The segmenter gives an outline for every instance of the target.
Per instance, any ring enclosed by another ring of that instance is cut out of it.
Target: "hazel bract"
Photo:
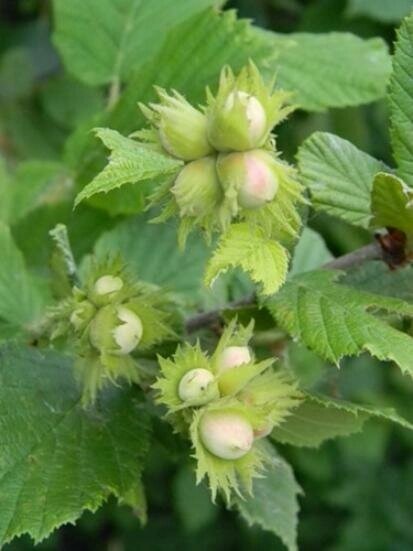
[[[254,440],[254,435],[253,428],[249,421],[239,413],[230,411],[207,411],[202,416],[199,425],[199,431],[201,442],[209,452],[219,458],[227,460],[235,460],[240,458],[247,454],[252,447]]]
[[[278,190],[279,183],[277,174],[273,166],[274,160],[272,155],[268,152],[264,150],[254,150],[242,153],[232,153],[220,155],[217,165],[217,170],[220,181],[224,189],[226,196],[231,200],[235,201],[234,212],[239,208],[252,209],[258,208],[273,200]]]
[[[207,139],[207,134],[206,130],[207,120],[205,114],[191,105],[182,95],[175,91],[171,95],[161,88],[156,88],[160,99],[160,103],[151,103],[150,107],[140,104],[140,108],[148,120],[157,128],[161,144],[168,153],[173,156],[186,161],[190,161],[204,157],[212,153],[213,149]]]
[[[230,93],[219,110],[217,109],[209,116],[208,123],[208,138],[211,144],[219,151],[242,151],[257,147],[267,138],[267,124],[266,115],[263,107],[257,98],[242,91],[235,91]]]
[[[181,216],[202,217],[207,215],[215,209],[222,199],[223,195],[216,171],[216,159],[213,157],[206,157],[201,159],[193,161],[186,165],[179,173],[171,190],[174,195]]]
[[[281,91],[272,92],[273,83],[267,86],[264,82],[256,66],[251,62],[235,77],[230,68],[226,67],[221,72],[219,87],[216,97],[209,93],[207,113],[208,121],[208,140],[216,150],[224,152],[233,151],[245,151],[264,146],[269,138],[272,127],[285,117],[292,109],[283,105],[289,95]]]
[[[274,423],[270,422],[267,423],[267,424],[261,427],[254,429],[254,439],[256,440],[265,438],[270,435],[274,427]]]
[[[178,389],[178,393],[179,397],[183,402],[187,402],[194,406],[199,405],[203,405],[215,398],[219,395],[215,378],[212,372],[203,368],[196,368],[187,372],[180,381]]]
[[[92,318],[95,312],[95,307],[89,300],[83,300],[79,302],[70,315],[69,319],[72,326],[75,331],[81,331],[85,328]]]

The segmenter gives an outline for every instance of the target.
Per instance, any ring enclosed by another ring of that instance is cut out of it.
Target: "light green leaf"
[[[136,277],[145,281],[156,284],[170,291],[181,293],[190,301],[197,302],[202,291],[202,280],[206,260],[209,254],[204,242],[199,235],[189,236],[185,253],[178,249],[177,244],[176,225],[171,222],[160,224],[149,224],[150,216],[146,215],[132,218],[119,224],[112,230],[103,234],[97,242],[94,251],[97,256],[102,258],[115,252],[120,254]]]
[[[316,232],[309,227],[305,227],[298,242],[294,251],[291,268],[289,274],[290,277],[300,273],[302,273],[310,271],[320,267],[327,262],[332,259],[332,255],[328,249],[321,235]]]
[[[379,161],[361,151],[349,142],[330,133],[316,132],[306,140],[300,149],[298,155],[299,169],[303,179],[303,183],[309,187],[312,197],[312,203],[315,209],[321,210],[338,217],[350,223],[368,228],[370,217],[370,199],[373,177],[377,172],[386,170],[385,166]]]
[[[350,33],[338,33],[318,34],[296,33],[285,35],[263,31],[272,39],[276,54],[275,67],[277,71],[277,82],[282,88],[295,92],[295,99],[302,108],[311,111],[322,111],[329,107],[342,107],[371,102],[384,96],[391,70],[391,59],[384,41],[377,38],[364,40]]]
[[[123,496],[135,482],[140,473],[148,447],[148,418],[137,398],[135,389],[125,390],[113,387],[93,409],[83,410],[80,405],[80,396],[72,375],[71,362],[67,357],[51,351],[38,351],[33,349],[5,346],[0,351],[0,388],[2,408],[0,414],[1,434],[0,481],[1,508],[0,513],[0,543],[2,544],[23,533],[29,533],[36,543],[40,541],[61,524],[75,521],[85,509],[94,511],[112,494]]]
[[[252,495],[244,498],[236,497],[235,504],[242,516],[250,525],[256,524],[280,537],[289,551],[297,551],[297,519],[299,508],[297,497],[301,492],[290,466],[276,451],[270,444],[263,442],[271,458],[264,477],[254,479]]]
[[[406,428],[413,429],[413,425],[402,418],[391,408],[382,408],[371,406],[365,406],[339,400],[324,396],[308,395],[306,399],[296,408],[292,411],[289,417],[279,426],[273,430],[271,437],[279,442],[290,444],[295,446],[316,447],[327,440],[342,436],[346,436],[361,431],[365,422],[371,418],[385,419],[399,424]]]
[[[239,266],[242,270],[248,273],[253,281],[262,285],[262,292],[267,295],[276,292],[285,281],[288,268],[289,255],[286,249],[279,243],[266,237],[260,229],[244,223],[231,225],[227,232],[222,235],[217,248],[208,264],[205,279],[207,285],[212,285],[215,280],[221,273],[225,273],[229,269]]]
[[[402,180],[393,175],[384,173],[378,173],[374,179],[371,200],[371,210],[373,217],[371,221],[371,226],[375,228],[390,227],[398,229],[404,232],[410,241],[413,237],[413,190],[404,184]]]
[[[82,0],[54,0],[55,23],[56,27],[54,41],[69,72],[86,83],[96,85],[125,80],[136,66],[152,58],[159,48],[159,39],[167,33],[174,26],[207,7],[219,3],[215,0],[181,0],[177,3],[166,0],[90,0],[86,3]]]
[[[44,286],[39,283],[27,270],[23,256],[15,244],[9,229],[6,225],[0,223],[0,244],[1,258],[0,281],[0,318],[19,328],[24,328],[28,329],[38,318],[42,312],[48,299],[48,294]]]
[[[352,16],[364,16],[385,23],[397,23],[404,17],[408,15],[413,8],[413,4],[412,0],[348,0],[348,14]]]
[[[134,183],[162,176],[173,175],[183,163],[180,161],[140,144],[134,140],[123,136],[116,131],[102,128],[96,130],[96,134],[111,151],[108,165],[76,196],[75,205],[97,193],[105,193],[129,183]]]
[[[413,376],[413,338],[397,330],[369,311],[373,309],[409,316],[413,316],[413,305],[398,299],[356,290],[335,282],[341,273],[326,270],[313,272],[297,276],[288,282],[267,304],[270,311],[280,326],[295,338],[302,340],[308,347],[324,358],[338,364],[342,357],[359,354],[366,351],[381,360],[394,361],[402,370]]]
[[[398,32],[393,63],[393,71],[390,83],[389,95],[391,124],[391,138],[394,156],[398,167],[397,174],[408,184],[413,186],[413,145],[412,141],[413,125],[413,81],[411,77],[413,69],[413,15],[404,20]]]

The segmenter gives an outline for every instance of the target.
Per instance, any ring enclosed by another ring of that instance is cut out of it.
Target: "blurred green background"
[[[325,444],[319,450],[293,449],[286,446],[280,451],[294,466],[297,478],[303,490],[299,544],[301,550],[358,551],[411,551],[413,547],[413,436],[393,425],[372,423],[359,435]],[[39,546],[38,550],[65,550],[80,549],[118,551],[139,549],[158,550],[276,550],[284,548],[275,537],[256,528],[250,530],[237,516],[211,504],[206,489],[194,486],[193,473],[188,465],[183,465],[178,448],[175,456],[169,451],[172,438],[168,426],[156,427],[159,442],[151,452],[144,480],[147,490],[149,522],[142,528],[138,514],[117,506],[111,501],[95,514],[86,513],[76,526],[64,526]],[[103,107],[103,95],[64,75],[50,39],[52,18],[50,2],[38,0],[0,0],[0,155],[12,164],[27,159],[59,160],[66,139],[74,128]],[[232,0],[226,5],[237,9],[240,16],[251,18],[259,25],[281,32],[312,32],[349,31],[366,38],[381,35],[392,49],[396,28],[402,17],[412,9],[411,0]],[[298,145],[315,130],[331,131],[351,141],[362,149],[391,164],[386,106],[383,101],[368,106],[311,114],[297,112],[279,131],[278,144],[292,162]],[[400,412],[413,418],[412,383],[384,365],[378,366],[372,358],[362,357],[344,363],[339,376],[330,369],[326,385],[336,385],[349,398],[371,402],[383,399],[390,401]],[[370,237],[363,232],[321,214],[310,216],[310,226],[322,233],[330,250],[338,256],[367,242]],[[290,351],[290,359],[310,378],[322,368],[320,360],[294,344]],[[23,537],[5,547],[9,551],[22,551],[34,548],[29,538]],[[92,231],[87,239],[82,240],[82,246],[86,251],[94,239]],[[30,229],[30,218],[16,233],[22,235]],[[101,215],[100,228],[110,226],[113,222]]]

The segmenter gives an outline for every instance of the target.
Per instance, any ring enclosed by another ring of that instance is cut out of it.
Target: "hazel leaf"
[[[411,138],[413,129],[413,85],[411,77],[413,65],[413,15],[404,20],[397,34],[397,38],[393,60],[393,70],[390,82],[389,93],[389,101],[391,121],[391,129],[390,133],[394,156],[398,166],[397,173],[408,185],[413,185],[413,155]]]
[[[171,3],[164,0],[152,0],[146,3],[139,0],[90,0],[86,4],[81,0],[54,0],[56,27],[54,41],[69,71],[83,82],[93,85],[105,84],[116,79],[123,81],[128,78],[133,68],[148,60],[156,54],[159,48],[159,42],[157,38],[162,36],[175,26],[195,14],[212,5],[216,4],[216,0],[184,0],[178,3]]]
[[[75,521],[85,509],[94,511],[111,495],[125,499],[138,478],[149,446],[149,424],[147,414],[140,403],[136,389],[110,388],[94,406],[85,411],[81,406],[80,394],[71,372],[71,359],[53,351],[39,351],[23,347],[8,345],[0,349],[0,381],[2,409],[0,415],[2,434],[0,470],[0,493],[2,497],[0,516],[0,543],[4,544],[16,536],[29,533],[37,544],[60,525]]]
[[[208,264],[205,279],[207,285],[212,285],[216,278],[230,268],[239,267],[250,275],[253,281],[262,285],[263,294],[268,295],[277,291],[285,281],[287,273],[289,256],[287,250],[278,242],[265,236],[264,232],[245,223],[231,225],[229,229],[221,238],[217,248]]]
[[[371,221],[371,226],[375,228],[389,227],[398,229],[404,232],[411,241],[413,234],[413,189],[408,187],[401,179],[394,175],[383,173],[378,173],[374,179],[371,200],[371,209],[373,217]]]
[[[412,356],[413,352],[413,338],[391,326],[373,311],[383,311],[408,316],[413,316],[413,305],[396,298],[374,294],[357,290],[337,282],[340,272],[324,270],[311,272],[297,276],[290,280],[277,295],[267,302],[268,308],[279,325],[295,338],[300,340],[322,357],[338,365],[343,356],[354,356],[366,351],[380,360],[394,361],[403,371],[413,376]]]
[[[243,498],[235,496],[234,503],[244,519],[251,525],[257,524],[265,530],[275,533],[283,542],[289,551],[297,551],[297,519],[299,507],[297,497],[301,492],[290,466],[277,452],[271,444],[266,442],[262,443],[265,448],[268,459],[267,467],[263,477],[254,479],[253,484],[252,494]]]
[[[132,139],[124,137],[116,131],[105,128],[96,129],[96,134],[111,151],[108,164],[89,184],[85,186],[75,199],[75,207],[84,200],[98,193],[107,193],[128,183],[135,183],[163,176],[173,175],[183,163],[178,160],[163,154],[150,147],[141,144]]]
[[[298,155],[299,169],[304,184],[309,188],[312,198],[312,204],[314,208],[340,218],[349,223],[366,228],[369,226],[371,214],[370,209],[370,198],[373,179],[376,173],[387,169],[384,164],[360,150],[348,141],[329,133],[323,132],[316,132],[306,140],[300,148]]]
[[[271,434],[272,438],[280,443],[303,447],[317,447],[327,440],[342,436],[347,436],[361,431],[366,421],[370,419],[382,419],[391,421],[406,428],[413,429],[413,425],[398,415],[393,409],[374,406],[368,406],[339,400],[326,396],[307,394],[304,399],[279,426],[275,427]]]

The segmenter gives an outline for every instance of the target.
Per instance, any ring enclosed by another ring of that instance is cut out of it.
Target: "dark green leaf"
[[[61,524],[75,521],[85,509],[96,510],[109,495],[123,496],[129,491],[139,475],[148,446],[148,417],[138,400],[134,389],[124,390],[112,387],[111,391],[104,395],[93,409],[83,410],[80,405],[80,394],[73,379],[71,361],[66,357],[54,352],[6,346],[0,349],[0,390],[1,394],[0,422],[2,429],[0,467],[0,492],[2,506],[0,510],[0,542],[4,543],[23,533],[29,533],[37,543]]]

